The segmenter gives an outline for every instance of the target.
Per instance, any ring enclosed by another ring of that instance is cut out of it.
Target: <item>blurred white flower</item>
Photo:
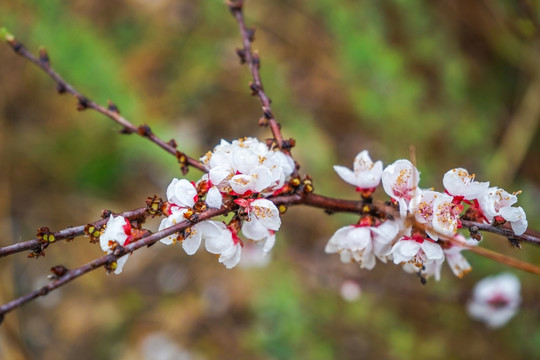
[[[475,319],[484,322],[489,328],[497,328],[506,324],[516,313],[521,301],[519,278],[509,273],[504,273],[499,275],[485,278],[477,283],[474,289],[472,298],[467,305],[467,310],[470,316]]]
[[[351,302],[355,301],[359,299],[362,293],[361,288],[358,282],[353,280],[346,280],[341,284],[340,291],[341,297],[346,301]]]

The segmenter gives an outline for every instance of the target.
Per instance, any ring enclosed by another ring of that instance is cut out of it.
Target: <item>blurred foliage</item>
[[[0,357],[11,359],[145,359],[160,358],[279,359],[407,359],[534,358],[540,351],[538,279],[520,272],[525,306],[506,328],[492,332],[467,318],[463,306],[474,282],[485,275],[503,270],[503,266],[469,254],[474,272],[458,281],[445,268],[442,280],[422,288],[418,280],[393,266],[379,265],[369,273],[324,254],[325,243],[338,226],[354,221],[351,215],[328,216],[318,210],[291,208],[285,217],[272,264],[268,268],[225,271],[213,256],[201,253],[190,258],[178,250],[157,245],[133,255],[121,276],[107,276],[99,270],[9,315],[0,329]],[[368,148],[373,158],[389,163],[409,156],[409,146],[414,144],[423,187],[439,184],[446,169],[463,166],[509,191],[524,190],[519,200],[529,216],[530,227],[539,229],[540,140],[537,128],[539,112],[524,104],[527,93],[534,98],[539,79],[538,56],[540,7],[530,0],[496,1],[464,0],[414,1],[246,0],[247,24],[257,27],[255,47],[261,55],[263,82],[285,136],[298,140],[294,153],[320,193],[346,197],[354,194],[330,169],[333,164],[349,165],[358,151]],[[241,45],[236,24],[221,1],[157,0],[5,0],[0,3],[0,22],[31,50],[46,46],[55,69],[86,96],[103,105],[110,98],[134,124],[148,124],[163,139],[175,138],[183,151],[197,158],[221,140],[246,136],[270,137],[269,131],[256,127],[260,111],[258,100],[249,96],[247,68],[240,66],[234,50]],[[148,195],[161,195],[172,177],[180,175],[175,159],[144,139],[117,134],[118,126],[97,113],[75,111],[75,99],[55,95],[52,81],[5,46],[0,46],[0,219],[2,246],[34,237],[34,229],[47,224],[52,230],[96,220],[104,208],[120,211],[141,206]],[[3,303],[44,283],[49,267],[60,262],[71,269],[102,254],[82,238],[50,248],[45,259],[30,261],[21,254],[0,261],[0,299]],[[484,243],[492,249],[539,264],[539,250],[527,245],[520,253],[498,237],[489,237]],[[348,304],[339,297],[339,285],[349,278],[361,283],[362,297]],[[502,142],[524,143],[526,153],[506,164]],[[512,124],[523,124],[530,140],[507,131]],[[187,176],[192,180],[200,176],[194,171]]]

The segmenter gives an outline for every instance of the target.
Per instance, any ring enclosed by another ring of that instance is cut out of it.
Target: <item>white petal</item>
[[[269,231],[269,233],[268,237],[267,237],[263,247],[263,253],[265,256],[269,254],[269,253],[273,248],[275,244],[276,238],[275,233]]]
[[[371,252],[365,252],[362,260],[360,263],[360,267],[365,269],[369,270],[373,269],[376,263],[376,259],[375,255]]]
[[[126,219],[120,215],[115,218],[112,214],[107,223],[104,232],[100,236],[100,246],[105,253],[110,249],[110,242],[116,242],[121,245],[123,245],[127,239],[128,236],[126,235],[123,227],[126,225]]]
[[[243,223],[242,228],[242,232],[246,238],[256,241],[261,240],[267,237],[269,230],[261,222],[256,219],[249,219]]]
[[[253,169],[249,174],[253,180],[253,185],[254,185],[252,190],[256,192],[260,192],[268,187],[272,184],[273,179],[270,170],[262,166],[258,166]]]
[[[347,246],[349,250],[354,251],[358,251],[365,250],[369,252],[371,251],[371,233],[370,228],[366,227],[359,227],[355,228],[348,232],[347,237]]]
[[[209,170],[209,178],[212,184],[217,185],[218,185],[224,180],[233,175],[232,169],[230,167],[222,166],[218,166]]]
[[[118,258],[116,262],[117,266],[114,272],[116,274],[120,274],[129,256],[129,254],[127,254],[123,256],[119,258]]]
[[[420,244],[413,240],[400,240],[392,247],[392,252],[395,264],[398,264],[402,262],[406,262],[410,260],[417,255],[420,248]]]
[[[358,186],[356,184],[356,178],[355,173],[351,170],[343,166],[335,165],[333,167],[337,174],[346,182],[354,186]]]
[[[182,242],[182,246],[186,253],[186,254],[191,255],[195,254],[195,253],[199,248],[201,243],[202,237],[202,232],[198,225],[200,224],[196,224],[191,228],[191,232],[190,235],[185,238]]]
[[[247,174],[255,167],[259,165],[259,157],[254,152],[249,149],[243,148],[236,148],[232,155],[232,164],[233,168],[243,174]]]
[[[462,168],[456,168],[448,171],[443,178],[443,184],[448,193],[454,196],[462,196],[466,199],[469,200],[481,197],[484,192],[488,190],[489,182],[481,182],[474,181],[474,175],[470,175],[466,169]]]
[[[352,226],[346,226],[337,230],[328,242],[325,248],[325,253],[335,253],[339,250],[345,247],[347,236],[350,231],[355,228]]]
[[[526,218],[526,215],[522,207],[507,207],[500,209],[500,215],[506,220],[511,222],[512,228],[516,235],[522,235],[526,230],[528,226],[528,222]]]
[[[238,244],[226,253],[222,254],[219,259],[219,262],[223,263],[226,267],[228,269],[230,269],[236,266],[239,262],[241,258],[241,246]]]
[[[195,203],[195,198],[197,195],[197,191],[191,182],[185,179],[177,180],[179,179],[173,179],[173,180],[167,189],[167,195],[168,201],[180,207],[192,207]]]
[[[207,195],[206,196],[206,203],[209,208],[213,208],[217,209],[221,208],[222,204],[222,196],[220,192],[216,186],[212,186],[208,191]]]
[[[174,212],[166,218],[162,219],[158,230],[160,231],[164,229],[168,228],[181,222],[187,219],[183,216],[187,209],[181,209]],[[172,244],[178,237],[178,233],[176,233],[160,240],[163,244],[168,245]]]
[[[215,254],[221,254],[225,252],[229,249],[234,246],[234,242],[232,236],[232,234],[223,223],[223,227],[219,226],[216,223],[216,226],[220,228],[217,233],[216,231],[215,233],[216,227],[213,228],[209,226],[207,226],[202,229],[205,242],[205,246],[208,252]],[[206,228],[211,229],[211,233],[204,230]]]
[[[444,254],[442,249],[441,246],[433,242],[426,240],[421,244],[421,247],[425,254],[428,260],[443,260],[444,258]]]
[[[279,211],[275,205],[271,201],[264,199],[257,199],[250,204],[251,210],[249,213],[250,217],[255,216],[267,229],[276,231],[279,230],[281,224],[281,220],[279,215]]]

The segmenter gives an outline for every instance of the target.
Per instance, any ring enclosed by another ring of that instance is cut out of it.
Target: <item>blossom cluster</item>
[[[169,245],[180,241],[187,255],[194,255],[204,242],[204,246],[208,252],[218,255],[219,261],[229,268],[236,266],[240,261],[243,242],[239,236],[240,231],[245,238],[254,242],[260,246],[264,255],[268,254],[275,244],[275,232],[280,229],[281,221],[279,211],[275,204],[263,197],[281,192],[295,169],[295,163],[291,157],[276,149],[271,148],[254,138],[244,138],[230,142],[223,140],[213,150],[202,157],[201,161],[208,171],[197,183],[182,179],[173,179],[166,190],[167,202],[163,213],[168,216],[162,220],[158,230],[165,229],[189,219],[199,209],[213,208],[218,209],[225,205],[236,208],[235,214],[228,224],[221,221],[209,220],[197,223],[180,233],[174,234],[160,240],[164,244]],[[110,253],[116,246],[129,244],[130,234],[129,222],[121,217],[111,217],[100,238],[103,251]],[[115,273],[120,273],[128,255],[118,258]]]
[[[472,269],[461,253],[466,248],[476,245],[477,241],[466,238],[458,232],[462,225],[460,218],[497,225],[509,222],[515,234],[522,235],[528,226],[523,208],[511,206],[517,202],[517,196],[497,187],[490,187],[489,182],[477,182],[474,175],[469,174],[466,169],[458,168],[447,171],[443,178],[444,192],[419,188],[420,173],[410,161],[402,159],[398,160],[384,168],[381,161],[373,162],[367,151],[362,151],[355,158],[352,170],[342,166],[334,166],[335,170],[344,181],[354,186],[364,199],[370,201],[373,193],[381,183],[385,193],[390,197],[390,202],[397,211],[394,217],[385,217],[371,210],[362,215],[357,223],[340,228],[330,239],[325,248],[327,253],[339,253],[343,262],[358,262],[362,268],[371,269],[376,265],[376,258],[383,262],[392,261],[403,266],[404,270],[416,273],[424,277],[434,276],[438,280],[440,276],[441,266],[446,259],[454,274],[460,278]]]

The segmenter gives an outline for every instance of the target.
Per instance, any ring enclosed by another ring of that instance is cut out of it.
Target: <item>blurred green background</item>
[[[456,279],[444,265],[442,281],[422,286],[418,279],[395,266],[379,264],[370,272],[340,263],[338,257],[323,254],[326,242],[337,228],[354,221],[353,215],[327,215],[316,209],[289,208],[270,264],[267,268],[227,270],[204,250],[190,258],[179,248],[158,245],[132,255],[120,277],[97,271],[8,315],[0,330],[0,357],[11,359],[155,359],[189,359],[472,359],[532,359],[540,354],[539,278],[467,253],[474,270],[462,280]],[[263,82],[284,135],[298,140],[293,152],[302,165],[302,172],[312,174],[318,193],[341,197],[357,196],[332,170],[333,163],[350,166],[355,155],[364,148],[387,165],[399,158],[409,158],[409,147],[414,144],[422,186],[441,190],[442,175],[450,168],[462,166],[477,174],[477,178],[513,191],[524,190],[519,201],[528,214],[530,228],[540,229],[540,135],[537,130],[540,113],[540,5],[531,0],[497,1],[463,0],[422,1],[246,0],[246,20],[257,29],[254,47],[261,53]],[[180,149],[197,158],[221,140],[247,136],[270,137],[269,131],[256,126],[261,110],[257,99],[249,96],[247,67],[240,66],[234,49],[242,45],[237,27],[222,0],[3,0],[0,4],[0,22],[33,52],[45,45],[56,70],[81,92],[102,105],[110,98],[135,125],[148,124],[161,138],[177,140]],[[2,246],[34,237],[36,228],[46,225],[54,230],[98,220],[102,209],[122,211],[142,206],[148,195],[164,196],[169,181],[180,174],[175,159],[141,137],[118,135],[119,126],[96,113],[76,111],[73,97],[55,95],[54,82],[3,44],[0,49],[0,223]],[[4,303],[45,283],[50,266],[62,263],[70,269],[102,255],[100,248],[80,238],[48,248],[46,257],[31,261],[22,254],[0,259],[0,302]],[[518,315],[504,328],[493,331],[469,319],[463,307],[476,280],[501,271],[513,271],[522,280],[524,304]],[[525,244],[522,252],[509,246],[505,239],[486,236],[485,246],[530,262],[540,264],[540,251]],[[338,293],[344,280],[355,280],[363,290],[360,299],[347,303]],[[188,176],[195,180],[200,174],[194,170]]]

